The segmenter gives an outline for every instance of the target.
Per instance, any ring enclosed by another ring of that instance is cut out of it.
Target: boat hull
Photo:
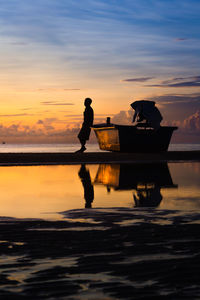
[[[166,126],[162,126],[156,130],[152,128],[148,128],[144,127],[140,128],[136,126],[119,125],[99,126],[97,125],[93,127],[99,144],[100,149],[103,150],[115,152],[127,152],[131,153],[136,152],[163,152],[168,150],[169,145],[173,132],[177,127]]]

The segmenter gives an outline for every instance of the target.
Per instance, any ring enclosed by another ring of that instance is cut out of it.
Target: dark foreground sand
[[[101,163],[124,162],[148,162],[171,161],[184,161],[191,160],[200,161],[200,151],[167,151],[169,152],[157,153],[129,153],[95,152],[91,153],[87,152],[83,153],[0,153],[0,165],[6,165],[10,164],[14,165],[21,164],[68,164],[91,163]]]
[[[200,213],[180,214],[175,211],[167,211],[148,209],[130,209],[118,208],[109,210],[95,209],[76,210],[63,213],[65,221],[21,220],[0,218],[0,257],[1,261],[0,290],[0,299],[96,299],[100,300],[129,299],[200,299],[200,282],[199,278],[200,256],[200,223]]]

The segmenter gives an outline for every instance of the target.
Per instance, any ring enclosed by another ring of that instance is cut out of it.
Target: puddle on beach
[[[39,218],[51,220],[61,220],[63,216],[60,212],[76,209],[93,208],[120,208],[141,209],[149,207],[154,209],[188,211],[198,211],[200,208],[200,163],[196,162],[189,162],[185,163],[133,164],[111,164],[89,165],[67,165],[45,166],[12,166],[0,167],[1,210],[0,217],[31,218]]]

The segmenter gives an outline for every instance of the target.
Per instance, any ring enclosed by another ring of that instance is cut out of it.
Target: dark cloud
[[[175,121],[181,121],[181,122],[185,119],[190,115],[194,114],[196,111],[200,110],[200,94],[195,94],[193,95],[187,94],[183,95],[167,95],[157,96],[149,98],[147,99],[150,100],[155,101],[156,103],[160,108],[162,114],[164,118],[164,120]]]
[[[124,79],[120,81],[122,82],[144,82],[152,79],[155,77],[144,77],[140,78],[136,78]]]
[[[51,101],[44,101],[40,103],[43,105],[58,106],[63,106],[74,105],[74,103],[61,102]]]
[[[176,38],[175,41],[179,42],[180,41],[184,41],[189,39],[186,38]]]
[[[172,84],[178,81],[192,81],[196,82],[200,81],[200,76],[191,76],[189,77],[176,77],[168,80],[162,81],[162,84]]]
[[[164,84],[156,85],[151,85],[151,87],[200,87],[200,82],[193,81],[189,81],[189,82],[176,83],[172,84],[165,84],[163,85]]]
[[[200,94],[186,94],[182,95],[172,94],[166,94],[168,95],[163,95],[159,96],[149,97],[148,100],[154,100],[156,102],[162,102],[162,104],[166,104],[173,103],[171,104],[180,103],[191,103],[189,104],[195,103],[200,104]]]
[[[161,84],[149,85],[147,86],[152,87],[199,87],[200,85],[200,76],[194,76],[192,77],[183,77],[175,78],[161,82]]]
[[[40,124],[44,124],[44,121],[43,120],[39,120],[38,119],[37,124],[42,125]]]

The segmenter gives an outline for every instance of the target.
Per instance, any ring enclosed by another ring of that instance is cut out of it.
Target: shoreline
[[[80,164],[85,163],[89,164],[110,163],[140,163],[163,162],[200,161],[200,150],[192,151],[171,151],[159,153],[130,153],[108,152],[96,152],[74,153],[47,153],[49,152],[43,153],[0,153],[0,166],[13,165],[38,165],[61,164]]]

